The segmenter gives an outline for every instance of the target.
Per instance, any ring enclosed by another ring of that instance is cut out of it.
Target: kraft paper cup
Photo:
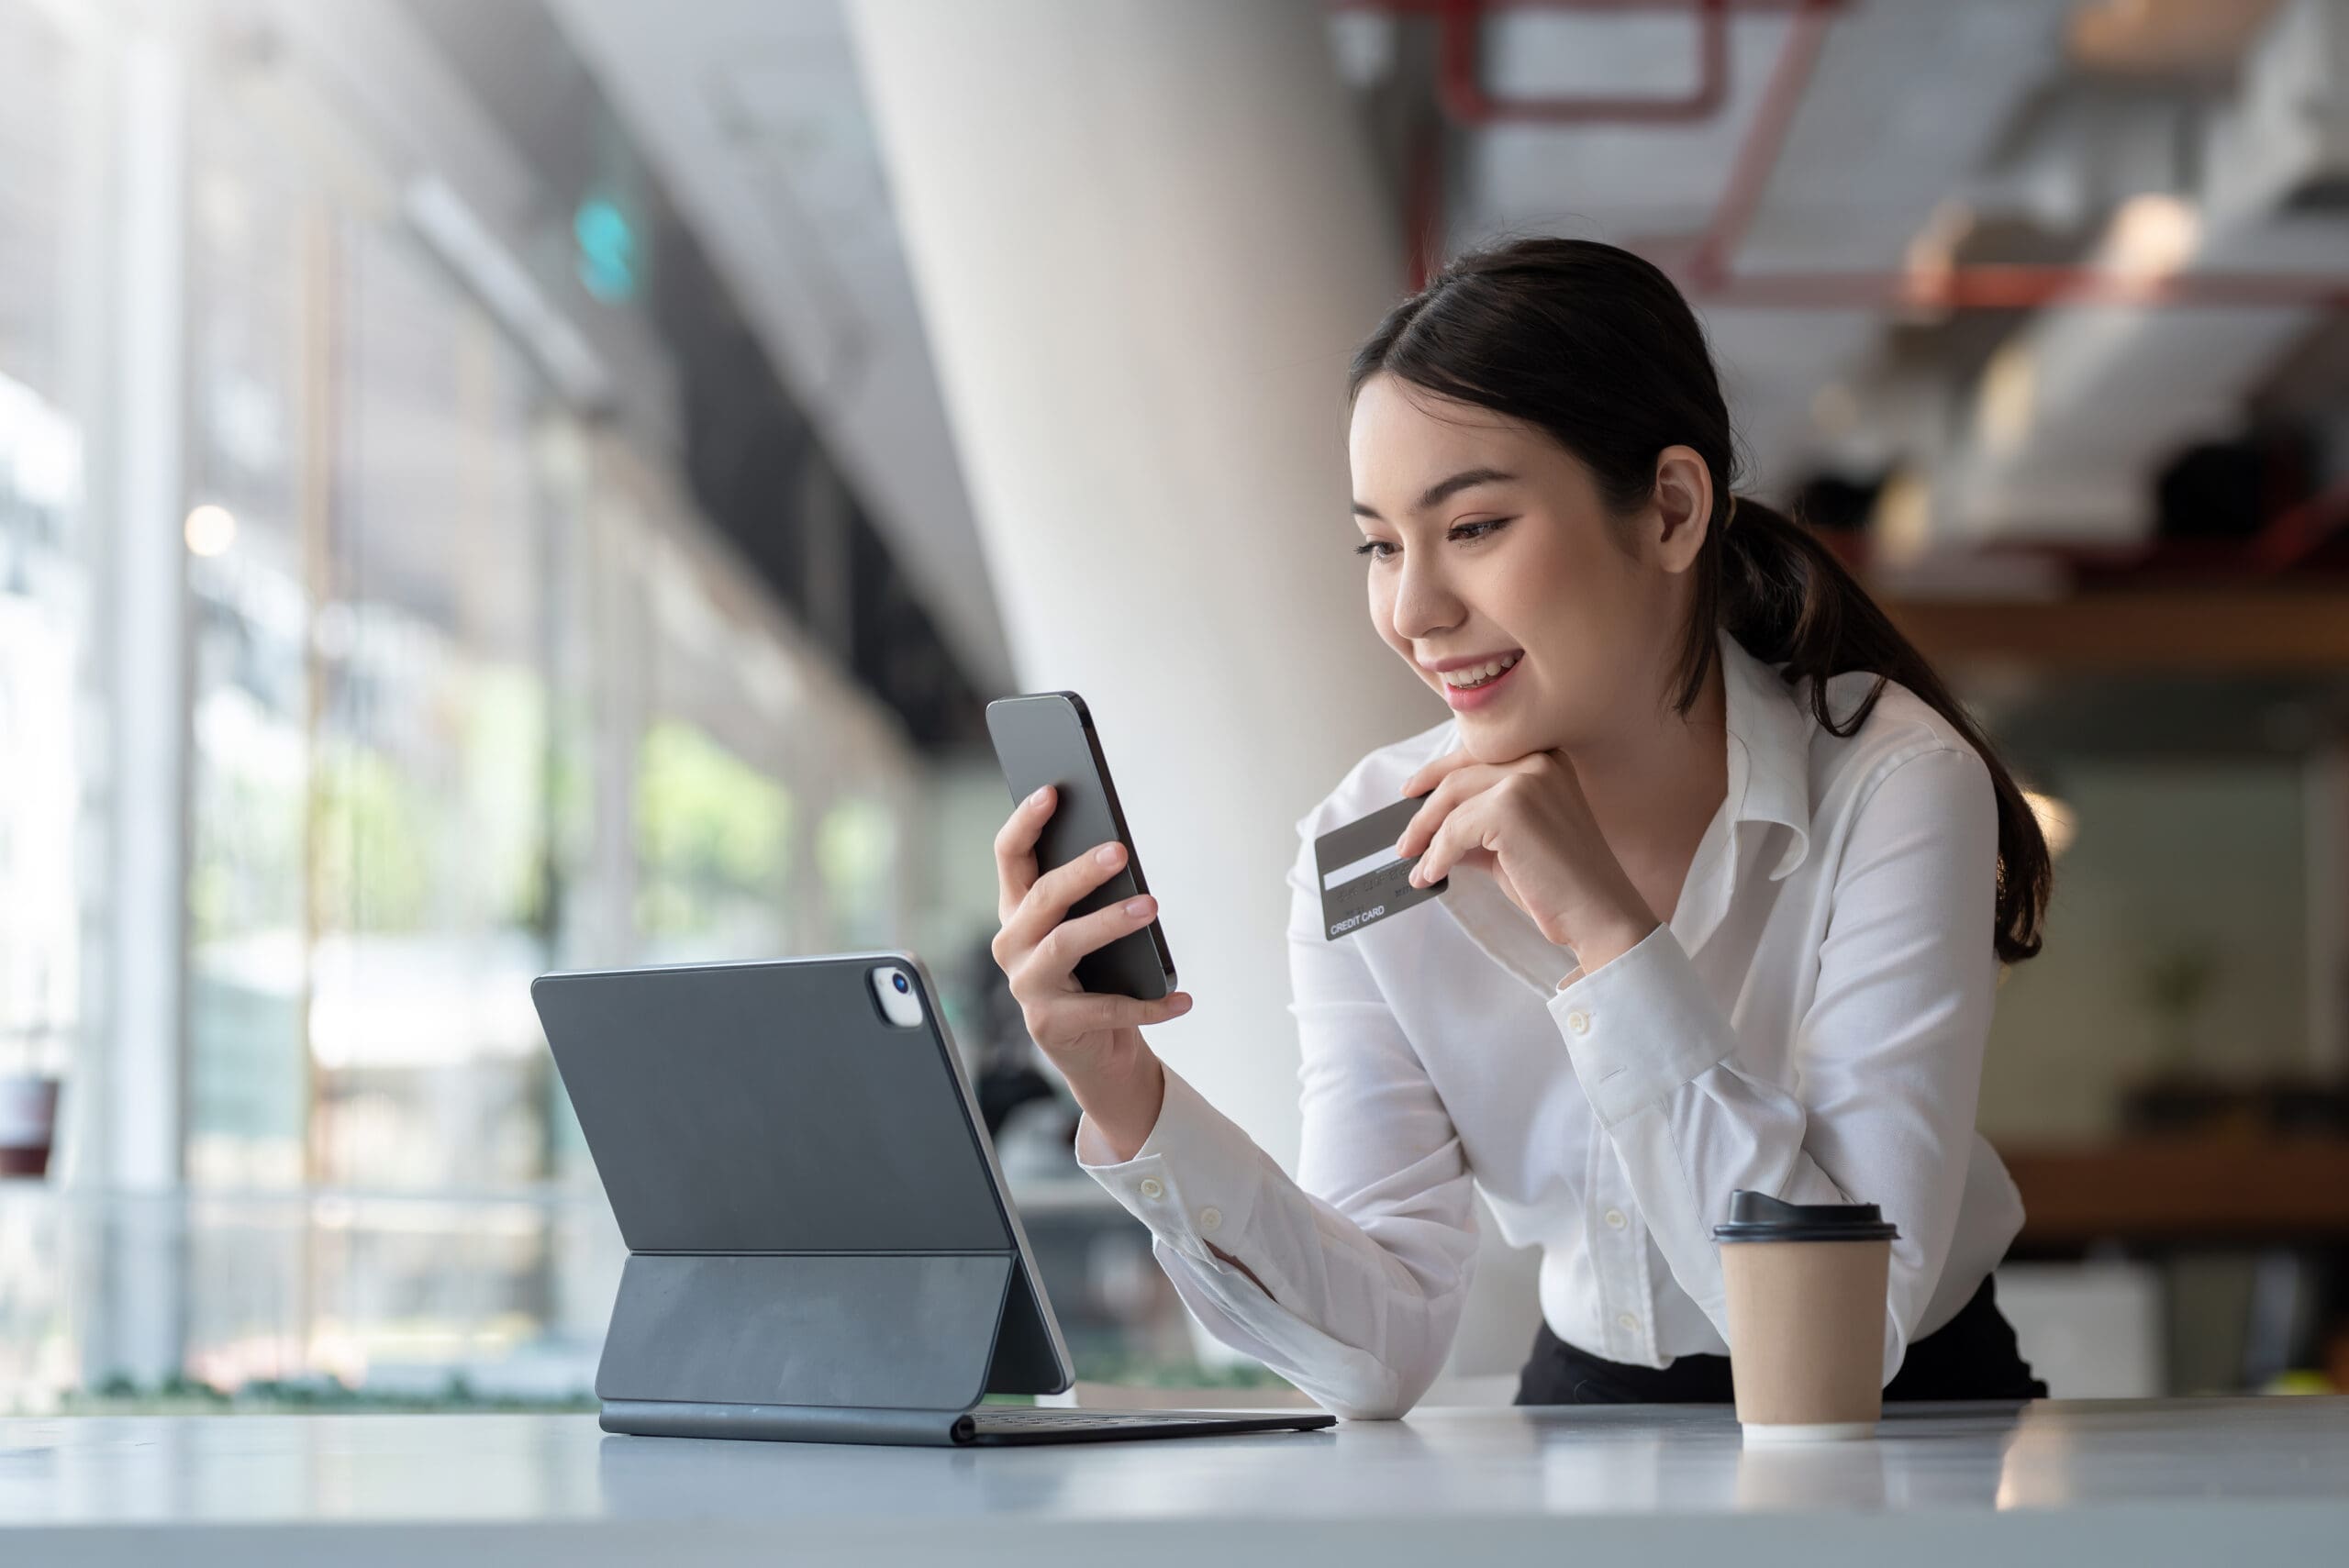
[[[1890,1244],[1898,1233],[1874,1205],[1800,1206],[1742,1190],[1732,1195],[1729,1220],[1715,1228],[1726,1288],[1732,1376],[1738,1418],[1749,1442],[1803,1442],[1872,1438],[1881,1413],[1881,1364]]]

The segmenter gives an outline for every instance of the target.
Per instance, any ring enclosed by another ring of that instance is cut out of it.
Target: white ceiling
[[[1012,673],[985,573],[837,0],[551,0],[739,294],[786,378],[813,412],[954,647],[983,686],[1009,689]],[[1839,8],[1738,258],[1745,271],[1897,272],[1940,207],[1999,213],[2070,192],[2056,226],[2099,223],[2110,203],[2161,179],[2173,137],[2093,116],[2040,137],[2045,157],[2020,172],[2008,139],[2076,71],[2083,5],[2067,0],[1873,0]],[[1470,139],[1445,200],[1454,245],[1527,232],[1570,232],[1648,247],[1700,234],[1715,210],[1790,24],[1778,13],[1732,21],[1731,91],[1723,112],[1699,126],[1488,127]],[[1965,368],[1924,389],[1880,375],[1888,317],[1876,310],[1731,310],[1699,301],[1740,432],[1743,487],[1769,494],[1853,452],[1947,465],[1951,413],[1973,395]],[[1485,32],[1486,83],[1498,95],[1675,94],[1693,83],[1695,27],[1686,15],[1497,8]],[[1396,20],[1353,11],[1332,33],[1348,79],[1375,90],[1402,52]],[[2112,28],[2164,37],[2235,4],[2266,13],[2272,0],[2114,0]],[[2258,28],[2243,23],[2192,55],[2197,80],[2224,90],[2233,50]],[[2150,528],[2149,484],[2123,478],[2128,532]],[[2346,10],[2349,0],[2282,0],[2286,12]]]
[[[2060,32],[2066,7],[2051,0],[1881,0],[1837,12],[1735,263],[1745,272],[1895,270],[1939,202],[1961,189],[2023,96],[2063,68]],[[1720,114],[1694,125],[1497,126],[1475,138],[1451,231],[1458,241],[1532,231],[1564,232],[1637,245],[1702,235],[1713,216],[1792,25],[1782,14],[1741,15],[1731,23],[1730,92]],[[1776,492],[1815,455],[1811,400],[1874,346],[1882,323],[1876,311],[1727,310],[1699,302],[1751,465],[1743,487]],[[1487,83],[1497,95],[1671,95],[1694,84],[1696,32],[1688,17],[1531,11],[1497,14],[1486,26]]]
[[[551,0],[552,6],[740,301],[792,393],[814,420],[950,646],[983,694],[1014,689],[1010,659],[942,406],[838,0]]]

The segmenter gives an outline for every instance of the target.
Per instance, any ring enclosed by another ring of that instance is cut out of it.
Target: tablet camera
[[[869,979],[883,1013],[889,1022],[900,1028],[915,1028],[923,1024],[924,1015],[921,1002],[906,971],[883,965],[870,972]]]

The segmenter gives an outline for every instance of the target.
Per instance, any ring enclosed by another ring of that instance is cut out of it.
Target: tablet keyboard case
[[[811,962],[546,976],[532,994],[629,1250],[596,1381],[605,1430],[631,1433],[946,1445],[982,1393],[1052,1393],[1066,1385],[1045,1321],[989,1181],[962,1086],[945,1064],[935,995],[914,960],[886,952]],[[905,1029],[883,1019],[865,977],[879,963],[918,977],[928,1022]],[[874,1104],[885,1103],[896,1138],[871,1138]]]

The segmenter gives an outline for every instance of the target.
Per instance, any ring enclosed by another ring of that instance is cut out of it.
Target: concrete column
[[[1323,7],[1312,0],[855,0],[849,10],[950,417],[1023,688],[1078,690],[1094,711],[1194,1013],[1151,1034],[1163,1055],[1286,1164],[1297,1154],[1297,1062],[1284,940],[1295,824],[1364,751],[1445,717],[1370,628],[1348,506],[1343,372],[1351,350],[1400,291],[1399,229],[1374,179],[1365,131],[1332,66]]]

